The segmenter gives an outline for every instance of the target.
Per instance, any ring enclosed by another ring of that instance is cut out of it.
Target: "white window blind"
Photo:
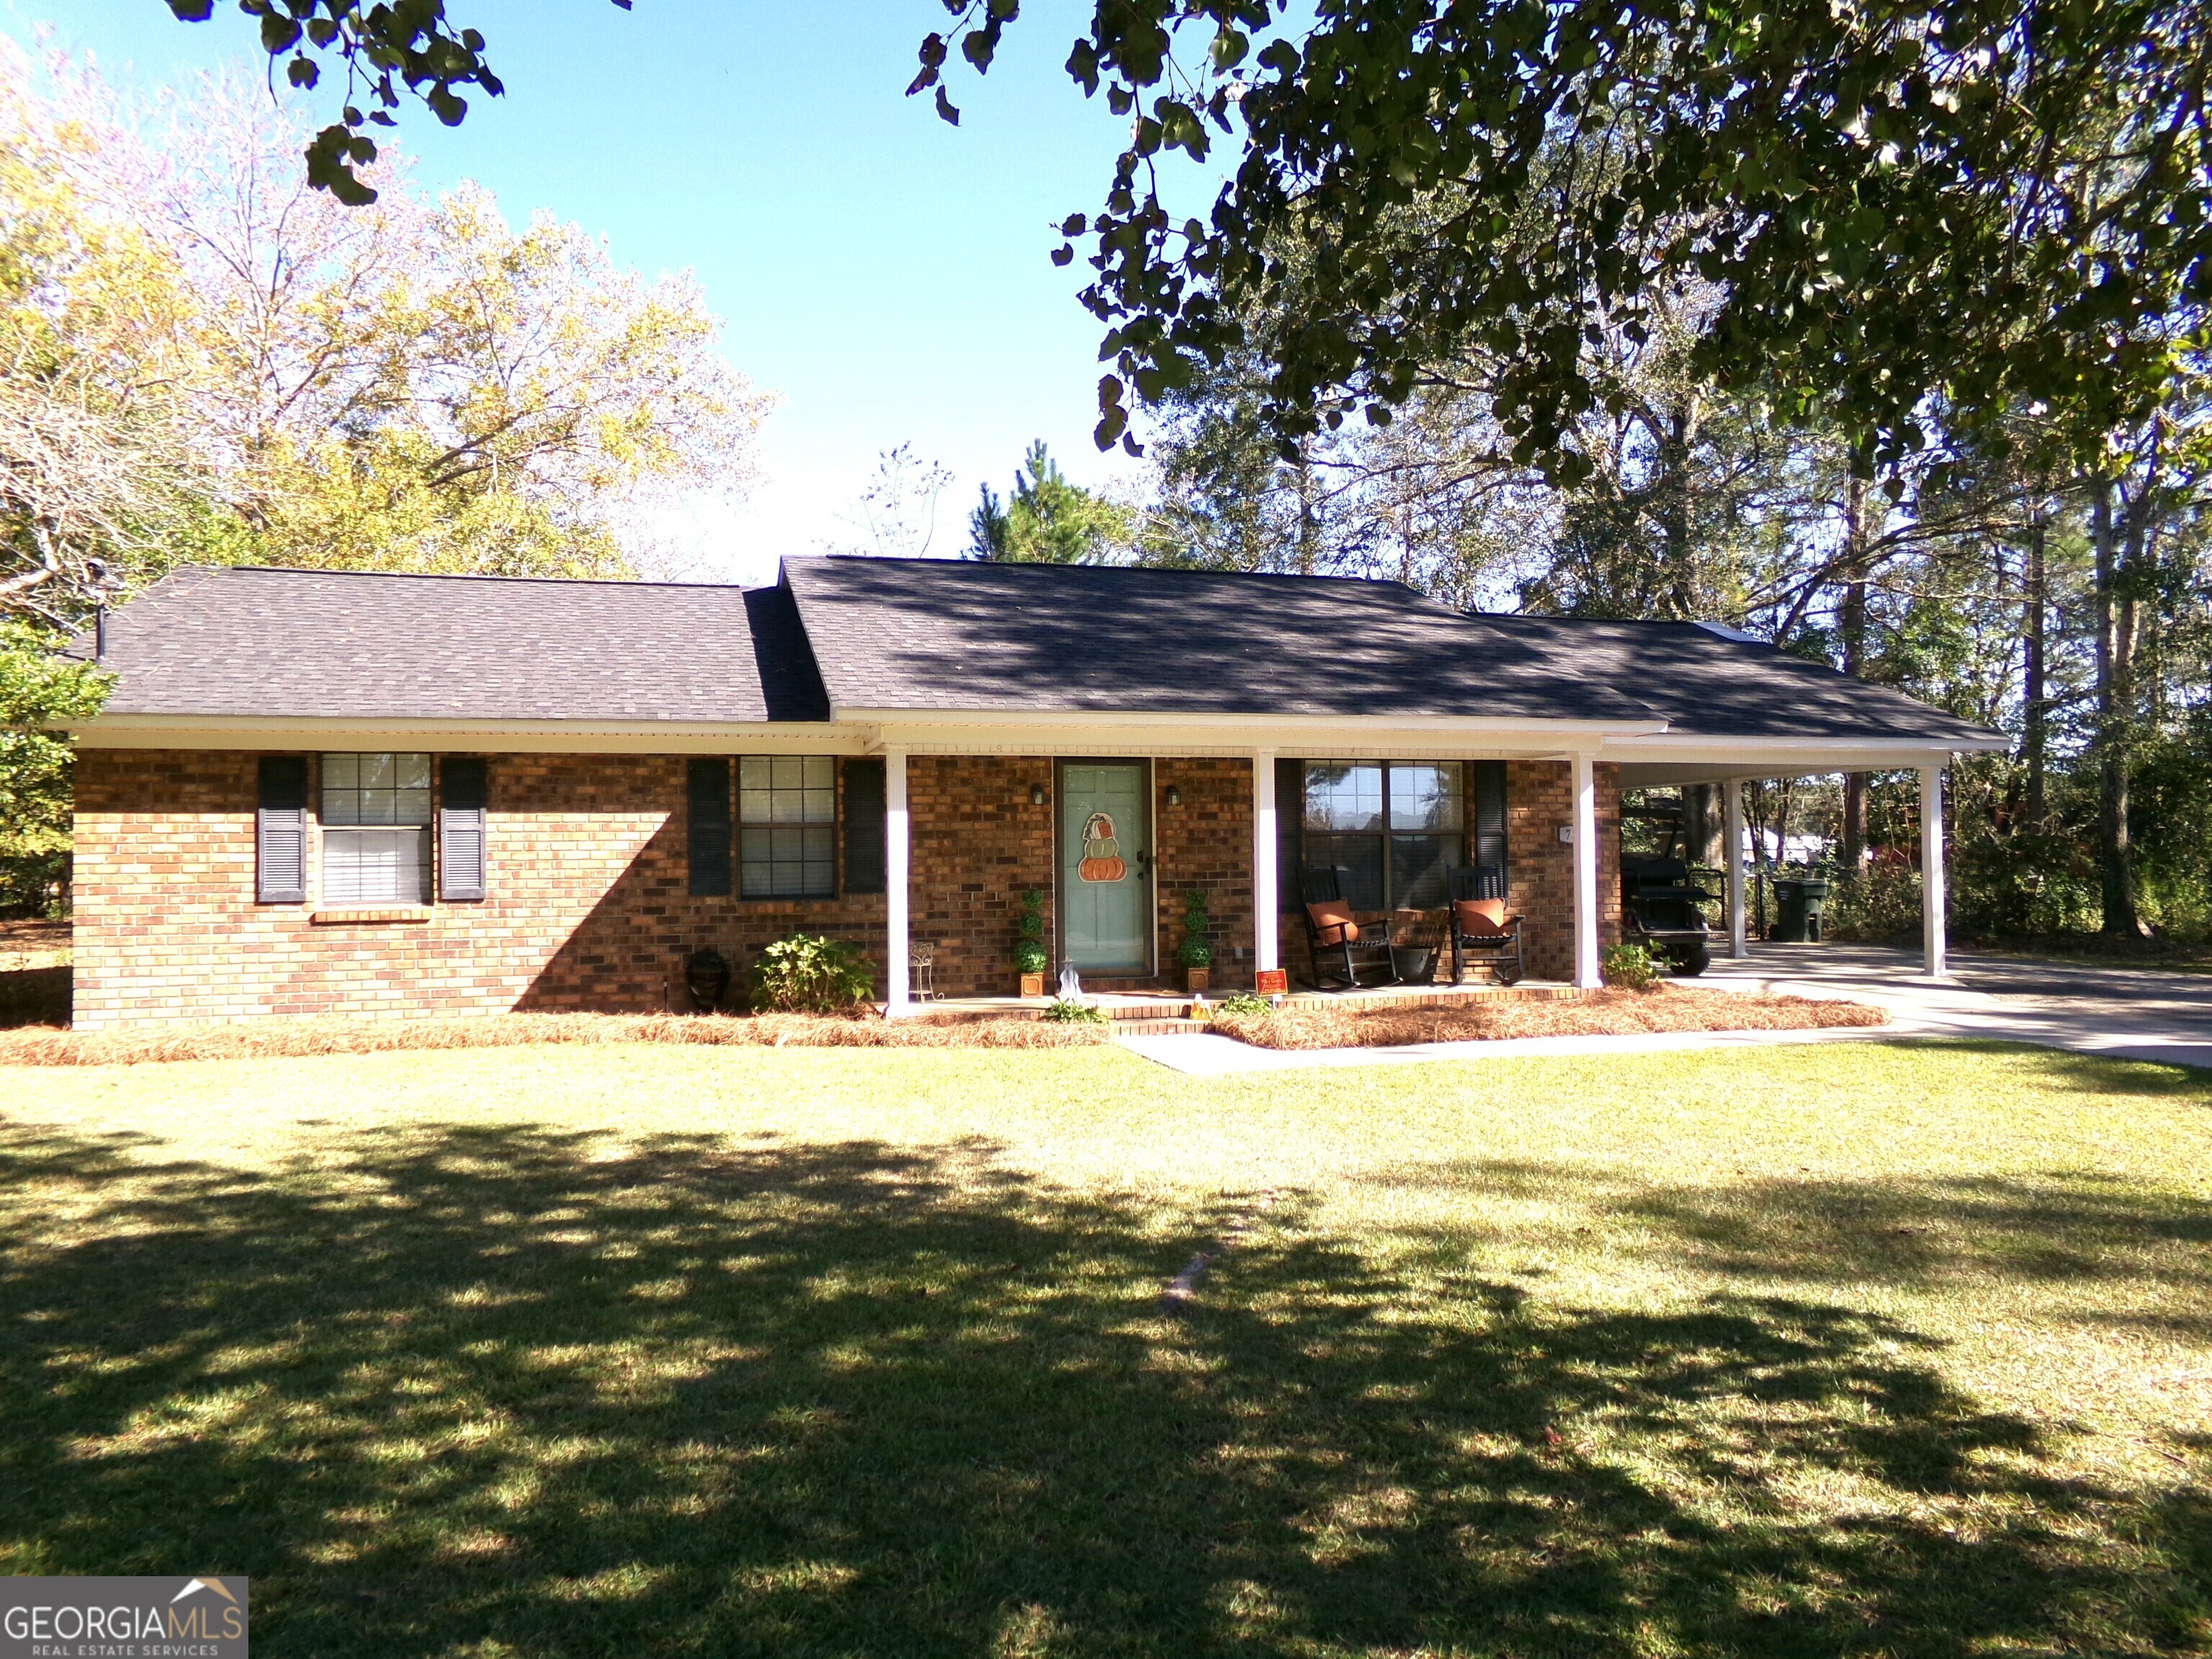
[[[431,762],[428,754],[364,753],[323,755],[321,787],[321,902],[327,906],[410,906],[428,903],[431,889]]]
[[[744,897],[832,896],[836,891],[836,774],[832,757],[746,757],[738,759],[739,890]]]

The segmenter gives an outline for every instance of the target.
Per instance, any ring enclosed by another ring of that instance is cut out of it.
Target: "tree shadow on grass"
[[[1225,1217],[1056,1191],[990,1168],[984,1144],[921,1151],[670,1136],[627,1147],[537,1129],[459,1125],[336,1138],[319,1164],[252,1176],[116,1142],[20,1131],[0,1143],[0,1561],[28,1572],[246,1571],[255,1577],[256,1641],[264,1655],[1498,1653],[1959,1654],[2030,1639],[2171,1648],[2203,1640],[2203,1553],[2174,1530],[2201,1524],[2203,1495],[2111,1491],[2048,1474],[2033,1427],[1952,1394],[1909,1328],[1810,1301],[1741,1299],[1665,1315],[1534,1310],[1509,1285],[1425,1273],[1418,1283],[1337,1240],[1271,1232],[1224,1260],[1186,1318],[1162,1316],[1158,1290]]]
[[[2001,1039],[1903,1036],[1885,1040],[1885,1047],[1940,1054],[2015,1056],[2042,1085],[2098,1097],[2145,1097],[2166,1098],[2212,1108],[2212,1068],[2066,1049],[2038,1043]],[[2158,1036],[2143,1036],[2141,1047],[2160,1047]]]
[[[1970,1275],[2045,1284],[2104,1284],[2169,1300],[2168,1310],[2135,1310],[2138,1322],[2212,1334],[2212,1202],[2177,1188],[2157,1188],[2094,1170],[2055,1170],[2028,1175],[1948,1176],[1741,1176],[1723,1182],[1656,1182],[1617,1165],[1462,1158],[1394,1168],[1368,1177],[1365,1184],[1505,1198],[1556,1206],[1560,1230],[1598,1215],[1641,1223],[1648,1252],[1670,1263],[1747,1279],[1792,1279],[1846,1287],[1871,1282],[1918,1286]]]

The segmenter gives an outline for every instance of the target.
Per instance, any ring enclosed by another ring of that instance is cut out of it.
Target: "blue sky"
[[[983,82],[957,63],[950,82],[964,120],[956,131],[904,93],[919,37],[945,17],[935,0],[641,0],[626,14],[605,0],[447,0],[451,17],[483,30],[507,95],[474,101],[465,125],[451,133],[411,106],[400,131],[426,186],[473,178],[495,191],[512,222],[541,206],[606,236],[617,259],[647,271],[691,268],[726,326],[724,349],[734,366],[783,398],[763,438],[763,483],[734,519],[699,518],[701,548],[720,575],[759,580],[781,555],[852,537],[841,523],[882,451],[905,441],[955,476],[939,507],[936,552],[957,549],[980,482],[1004,489],[1030,439],[1042,436],[1079,481],[1099,483],[1133,470],[1091,446],[1099,325],[1075,301],[1084,264],[1060,271],[1048,262],[1060,217],[1097,207],[1127,128],[1074,88],[1060,69],[1081,13],[1075,5],[1031,1]],[[161,0],[4,0],[0,25],[26,40],[38,23],[52,26],[52,44],[92,53],[112,80],[167,82],[227,63],[259,64],[250,22],[222,0],[210,23],[179,24]]]

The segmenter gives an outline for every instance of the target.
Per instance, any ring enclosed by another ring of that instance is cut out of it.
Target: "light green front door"
[[[1061,768],[1060,880],[1064,956],[1084,973],[1143,973],[1150,970],[1151,867],[1145,766],[1141,763],[1067,763]]]

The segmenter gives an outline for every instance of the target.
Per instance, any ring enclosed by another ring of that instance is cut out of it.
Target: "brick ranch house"
[[[768,941],[804,927],[860,945],[892,1012],[905,1010],[912,950],[928,944],[939,995],[1010,995],[1024,890],[1048,894],[1049,950],[1103,988],[1168,983],[1188,893],[1203,890],[1212,916],[1216,988],[1253,985],[1257,970],[1306,965],[1295,871],[1341,866],[1363,909],[1440,908],[1453,867],[1502,868],[1534,976],[1595,984],[1600,945],[1620,933],[1618,809],[1623,787],[1852,769],[1918,769],[1929,811],[1930,971],[1941,971],[1941,769],[1952,754],[2003,740],[1938,711],[1709,625],[1595,623],[1457,613],[1395,583],[1338,579],[830,557],[789,559],[768,588],[219,568],[176,572],[78,643],[117,677],[104,711],[77,728],[75,1018],[80,1025],[338,1011],[367,1014],[655,1009],[682,1001],[682,958],[710,945],[742,968]]]

